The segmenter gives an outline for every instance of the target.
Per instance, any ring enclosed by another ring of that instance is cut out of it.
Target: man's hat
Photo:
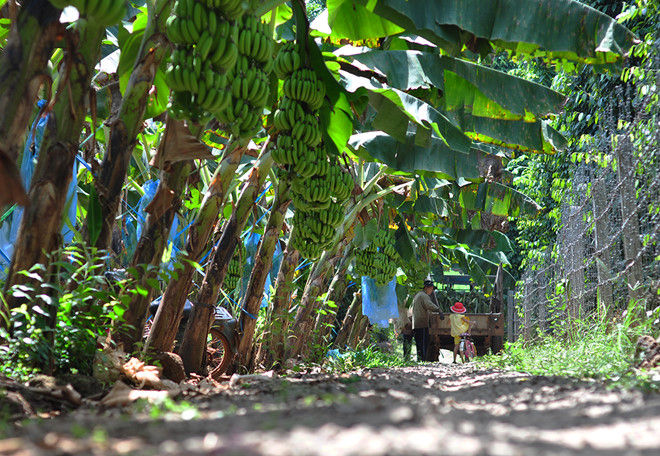
[[[436,288],[433,281],[428,279],[424,281],[424,283],[423,288],[430,287]]]
[[[451,311],[457,313],[461,313],[461,314],[466,312],[466,308],[464,306],[461,302],[457,302],[452,306],[450,307]]]

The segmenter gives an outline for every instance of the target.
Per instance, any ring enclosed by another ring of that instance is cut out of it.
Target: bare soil
[[[199,455],[206,454],[235,456],[280,455],[462,455],[655,455],[660,454],[660,395],[646,395],[639,391],[610,390],[600,383],[481,369],[472,365],[455,365],[439,363],[407,368],[373,369],[338,375],[319,373],[291,374],[287,376],[248,376],[182,393],[175,401],[185,400],[194,407],[176,406],[157,409],[134,405],[123,408],[102,408],[93,400],[67,413],[46,414],[47,418],[33,418],[4,426],[5,439],[0,442],[0,454],[14,456],[64,454]],[[149,414],[161,410],[156,419]]]

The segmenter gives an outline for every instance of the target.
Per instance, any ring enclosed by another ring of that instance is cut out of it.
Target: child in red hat
[[[473,324],[467,316],[463,315],[466,311],[465,306],[460,302],[456,302],[451,308],[452,314],[450,315],[451,335],[454,339],[454,351],[453,362],[456,363],[456,358],[459,353],[460,339],[461,334],[469,332]],[[462,350],[460,353],[461,360],[464,362],[465,359]]]

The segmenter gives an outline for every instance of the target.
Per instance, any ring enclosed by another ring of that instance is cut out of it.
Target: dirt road
[[[101,411],[93,407],[83,407],[65,416],[41,421],[34,420],[5,430],[10,438],[0,442],[0,455],[68,454],[194,455],[209,454],[238,456],[277,455],[461,455],[660,455],[660,395],[647,396],[637,391],[613,391],[593,382],[481,370],[473,366],[438,364],[410,368],[366,370],[344,375],[311,374],[283,377],[244,377],[223,385],[209,395],[186,398],[194,407],[181,407],[154,420],[147,411],[110,409]]]

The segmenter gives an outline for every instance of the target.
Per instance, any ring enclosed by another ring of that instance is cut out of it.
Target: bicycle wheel
[[[474,345],[471,341],[467,340],[466,343],[466,349],[465,354],[467,362],[468,361],[472,360],[476,355],[476,351]]]
[[[207,362],[208,372],[213,376],[211,377],[216,378],[226,371],[233,357],[228,340],[220,330],[216,328],[210,328],[207,346]]]

